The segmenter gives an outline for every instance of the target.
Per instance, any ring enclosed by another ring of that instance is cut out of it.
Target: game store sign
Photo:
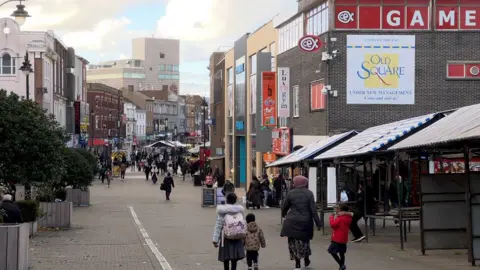
[[[432,29],[442,31],[469,30],[480,30],[480,0],[373,0],[337,0],[335,6],[335,29],[340,30],[420,30],[430,30]]]

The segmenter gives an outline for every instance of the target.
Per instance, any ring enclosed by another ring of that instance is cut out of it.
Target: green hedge
[[[33,200],[23,200],[21,201],[16,201],[15,203],[19,208],[24,222],[32,222],[36,221],[39,216],[40,215],[38,202]]]

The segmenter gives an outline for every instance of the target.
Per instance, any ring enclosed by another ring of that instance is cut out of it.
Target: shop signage
[[[270,152],[266,153],[264,153],[263,156],[263,161],[266,163],[271,163],[275,161],[276,159],[276,155]]]
[[[461,79],[476,80],[480,79],[480,61],[452,61],[447,63],[447,78],[450,79]]]
[[[81,110],[80,105],[81,105],[79,101],[75,101],[74,104],[74,134],[80,134],[81,132]]]
[[[480,1],[473,1],[468,2],[456,0],[441,0],[435,2],[437,4],[430,6],[430,0],[421,0],[413,1],[405,6],[405,0],[371,0],[367,1],[369,5],[362,5],[362,0],[359,5],[352,5],[352,1],[344,0],[336,1],[335,12],[335,28],[341,30],[361,29],[362,30],[429,30],[431,24],[438,30],[480,30]]]
[[[300,39],[298,45],[301,50],[305,52],[317,52],[323,46],[322,42],[318,36],[312,35],[306,35]]]
[[[236,125],[236,130],[240,130],[238,131],[244,130],[244,121],[236,121],[235,127]]]
[[[291,129],[287,128],[277,128],[272,131],[272,152],[277,155],[287,155],[291,153],[292,145],[292,133]]]
[[[27,43],[26,47],[28,51],[46,51],[47,47],[47,45],[45,41],[43,40],[33,40],[28,43]]]
[[[278,69],[278,117],[290,117],[290,97],[289,93],[290,81],[290,69],[287,67],[281,67],[279,68]]]
[[[276,72],[262,72],[262,105],[261,109],[262,117],[261,116],[262,122],[262,126],[277,126],[277,103],[276,80]]]
[[[347,35],[347,104],[394,104],[398,105],[415,103],[415,35]]]
[[[236,74],[240,74],[240,73],[244,72],[245,67],[244,69],[245,64],[243,63],[238,65],[237,65],[235,69],[236,73]]]

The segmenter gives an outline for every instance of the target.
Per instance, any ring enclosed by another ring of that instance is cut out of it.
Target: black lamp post
[[[30,95],[29,90],[29,75],[34,72],[33,71],[32,66],[29,59],[28,51],[27,51],[24,57],[24,61],[22,65],[19,70],[23,72],[26,77],[26,97],[28,101]]]
[[[172,139],[174,144],[174,151],[172,157],[173,155],[173,167],[175,168],[177,156],[176,155],[177,138],[177,126],[175,125],[174,127]],[[176,171],[175,173],[177,173]]]
[[[206,166],[206,129],[205,125],[206,121],[206,111],[208,107],[208,105],[205,99],[203,99],[202,104],[202,113],[203,117],[202,126],[203,144],[203,173],[206,174],[205,168]]]
[[[25,0],[8,0],[0,4],[0,7],[10,2],[14,2],[18,1],[19,3],[20,4],[16,5],[17,9],[10,15],[13,17],[14,17],[18,25],[21,26],[25,23],[26,19],[26,18],[31,17],[25,9],[25,5],[22,4],[23,1],[27,1]]]

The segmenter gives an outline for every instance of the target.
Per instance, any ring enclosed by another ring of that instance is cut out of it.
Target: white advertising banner
[[[278,117],[290,117],[290,97],[289,93],[290,83],[290,69],[287,67],[280,67],[279,66],[277,75],[278,79],[278,96],[277,94],[278,102]]]
[[[250,111],[251,114],[256,114],[257,100],[257,76],[256,74],[252,76],[250,76],[250,92],[251,96]]]
[[[415,35],[347,35],[347,104],[377,104],[408,105],[415,104]]]

